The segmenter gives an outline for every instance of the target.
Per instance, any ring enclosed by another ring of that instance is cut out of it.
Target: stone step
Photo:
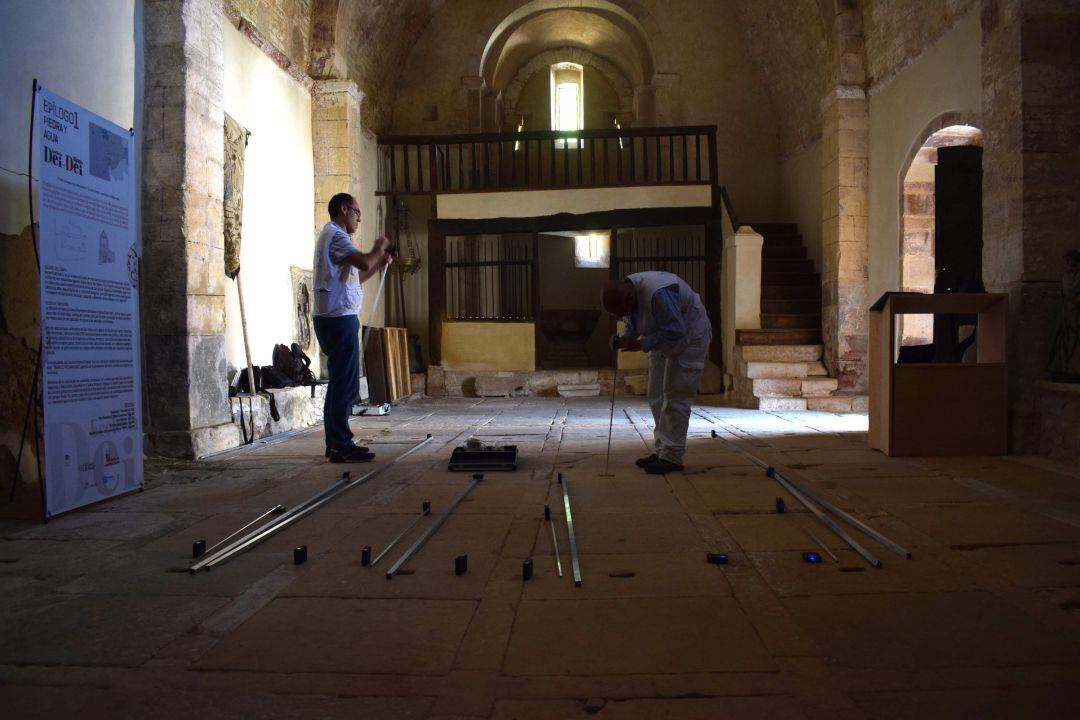
[[[815,285],[820,285],[820,276],[816,273],[801,271],[766,271],[762,273],[762,286],[775,286],[779,285],[788,286]]]
[[[848,395],[846,396],[812,397],[806,398],[807,410],[840,413],[852,412],[868,413],[868,395]]]
[[[761,323],[763,328],[768,329],[809,329],[820,328],[821,324],[821,318],[820,313],[810,314],[763,313],[761,317]]]
[[[795,398],[783,397],[767,397],[758,399],[758,409],[770,411],[799,411],[806,410],[808,406],[808,399],[799,397]]]
[[[819,361],[808,363],[807,375],[811,377],[818,376],[828,376],[828,371],[822,362]]]
[[[752,361],[746,363],[743,372],[744,376],[749,379],[802,379],[808,377],[814,363],[802,362],[770,362]]]
[[[762,269],[764,273],[781,272],[800,272],[813,273],[813,264],[811,260],[807,258],[767,258],[763,256]]]
[[[802,378],[764,378],[752,380],[752,394],[758,398],[775,398],[782,397],[787,398],[802,397]]]
[[[774,233],[784,234],[785,233],[798,233],[798,226],[794,223],[755,222],[746,223],[757,232],[763,235]]]
[[[821,308],[820,300],[811,298],[801,299],[772,299],[762,298],[761,303],[761,311],[765,314],[820,314]]]
[[[763,260],[780,259],[804,259],[807,255],[807,249],[803,246],[791,246],[780,245],[776,246],[763,246],[762,254]]]
[[[763,248],[776,247],[803,247],[803,242],[802,236],[797,234],[763,234]]]
[[[736,330],[736,345],[816,345],[821,344],[821,329],[804,330],[796,329],[756,329],[752,330]]]
[[[837,390],[838,382],[837,378],[819,377],[814,378],[808,378],[803,380],[800,394],[804,397],[811,398],[817,398],[830,396]]]
[[[838,380],[834,378],[822,377],[809,378],[805,377],[763,377],[752,379],[752,391],[754,396],[759,398],[774,397],[794,397],[817,398],[830,397],[837,390]]]
[[[823,352],[823,346],[819,343],[809,344],[773,345],[759,345],[737,346],[735,352],[737,359],[743,362],[793,362],[820,363]]]
[[[761,300],[767,300],[784,299],[784,300],[807,299],[816,299],[820,300],[821,294],[821,286],[817,284],[795,285],[767,285],[763,284],[761,290]]]

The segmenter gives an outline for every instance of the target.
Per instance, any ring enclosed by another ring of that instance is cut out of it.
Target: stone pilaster
[[[348,80],[318,80],[312,90],[312,120],[315,199],[314,217],[316,234],[327,222],[327,204],[332,196],[341,191],[360,197],[362,172],[360,142],[362,128],[360,107],[363,97],[355,82]],[[364,222],[374,223],[376,218],[364,218]]]
[[[823,101],[823,218],[822,233],[823,257],[822,278],[824,359],[831,376],[838,378],[840,391],[864,392],[866,387],[867,311],[871,300],[868,296],[868,230],[867,197],[868,141],[868,103],[864,92],[860,86],[840,85]]]
[[[984,138],[984,281],[989,291],[1009,293],[1009,355],[1011,448],[1014,453],[1061,453],[1061,436],[1070,432],[1061,425],[1070,413],[1050,408],[1039,386],[1046,379],[1049,346],[1060,316],[1062,257],[1067,248],[1080,246],[1075,230],[1080,224],[1080,208],[1075,199],[1080,193],[1080,148],[1074,139],[1080,131],[1080,66],[1076,59],[1076,38],[1080,33],[1080,7],[1068,0],[983,0],[982,7],[983,50],[982,55]]]
[[[144,4],[145,50],[145,110],[143,145],[143,319],[145,358],[146,431],[150,452],[169,456],[194,457],[236,444],[228,398],[224,339],[226,282],[223,261],[222,201],[223,191],[223,113],[224,51],[222,0],[146,0]]]

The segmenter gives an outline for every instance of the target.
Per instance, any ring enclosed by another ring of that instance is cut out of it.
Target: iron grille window
[[[684,227],[662,228],[625,229],[618,232],[613,258],[616,265],[615,277],[621,278],[633,273],[648,271],[665,271],[678,275],[708,303],[706,276],[706,253],[704,229],[697,227]]]
[[[489,321],[530,321],[534,320],[533,294],[533,266],[535,262],[532,234],[456,236],[446,238],[446,312],[448,320]]]

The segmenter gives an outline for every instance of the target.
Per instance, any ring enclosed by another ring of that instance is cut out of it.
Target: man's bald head
[[[620,281],[607,281],[603,287],[602,300],[602,306],[606,312],[619,316],[627,316],[633,313],[636,308],[636,294],[634,286],[627,280]]]

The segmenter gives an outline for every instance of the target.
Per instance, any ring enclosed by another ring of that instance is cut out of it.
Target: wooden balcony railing
[[[658,185],[716,185],[716,125],[556,132],[540,131],[431,136],[391,136],[378,139],[379,167],[378,194],[419,194]]]

